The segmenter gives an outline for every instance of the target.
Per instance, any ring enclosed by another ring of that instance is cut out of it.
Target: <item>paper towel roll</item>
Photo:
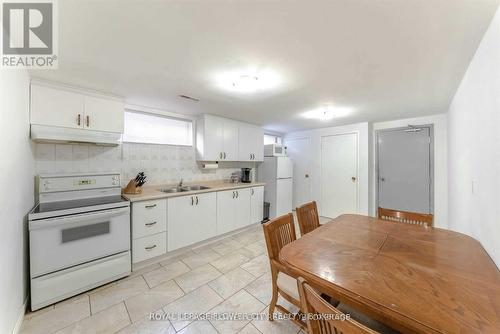
[[[207,169],[217,169],[219,165],[217,164],[219,163],[205,163],[207,164],[202,164],[202,168]]]

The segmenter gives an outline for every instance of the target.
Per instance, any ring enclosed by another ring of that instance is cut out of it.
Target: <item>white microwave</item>
[[[282,157],[287,156],[286,148],[287,147],[281,144],[267,144],[269,145],[264,145],[264,155],[267,157]]]

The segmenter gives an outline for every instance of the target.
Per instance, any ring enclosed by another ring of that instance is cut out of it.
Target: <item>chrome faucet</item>
[[[180,183],[179,181],[178,187],[181,188],[183,184],[183,178],[181,178]]]

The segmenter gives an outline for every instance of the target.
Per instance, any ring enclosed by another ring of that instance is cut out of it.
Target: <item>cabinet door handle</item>
[[[198,205],[199,201],[199,199],[197,195],[196,197],[196,205]]]
[[[192,196],[191,199],[191,205],[194,205],[194,196]]]
[[[240,197],[239,196],[239,192],[237,190],[236,192],[236,198]]]
[[[157,247],[156,243],[155,245],[145,247],[145,250],[149,251]]]
[[[86,118],[86,126],[89,127],[90,125],[90,116],[87,115]]]
[[[221,160],[223,158],[223,154],[221,151],[219,156]]]
[[[78,114],[77,119],[77,125],[80,126],[81,124],[81,114]]]
[[[144,224],[146,225],[144,226],[150,227],[158,223],[155,221],[153,222]]]
[[[226,152],[224,152],[224,159],[226,159]]]
[[[232,198],[234,199],[236,195],[235,196],[235,191],[233,191],[233,197]]]
[[[251,195],[254,195],[254,189],[251,189]]]
[[[148,209],[156,207],[158,205],[155,204],[151,204],[153,205],[147,205],[144,207]]]

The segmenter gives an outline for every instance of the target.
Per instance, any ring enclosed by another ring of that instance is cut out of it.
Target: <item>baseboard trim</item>
[[[25,300],[20,311],[15,325],[12,331],[12,334],[17,334],[19,333],[23,322],[27,307],[29,298],[29,295],[28,295]]]

